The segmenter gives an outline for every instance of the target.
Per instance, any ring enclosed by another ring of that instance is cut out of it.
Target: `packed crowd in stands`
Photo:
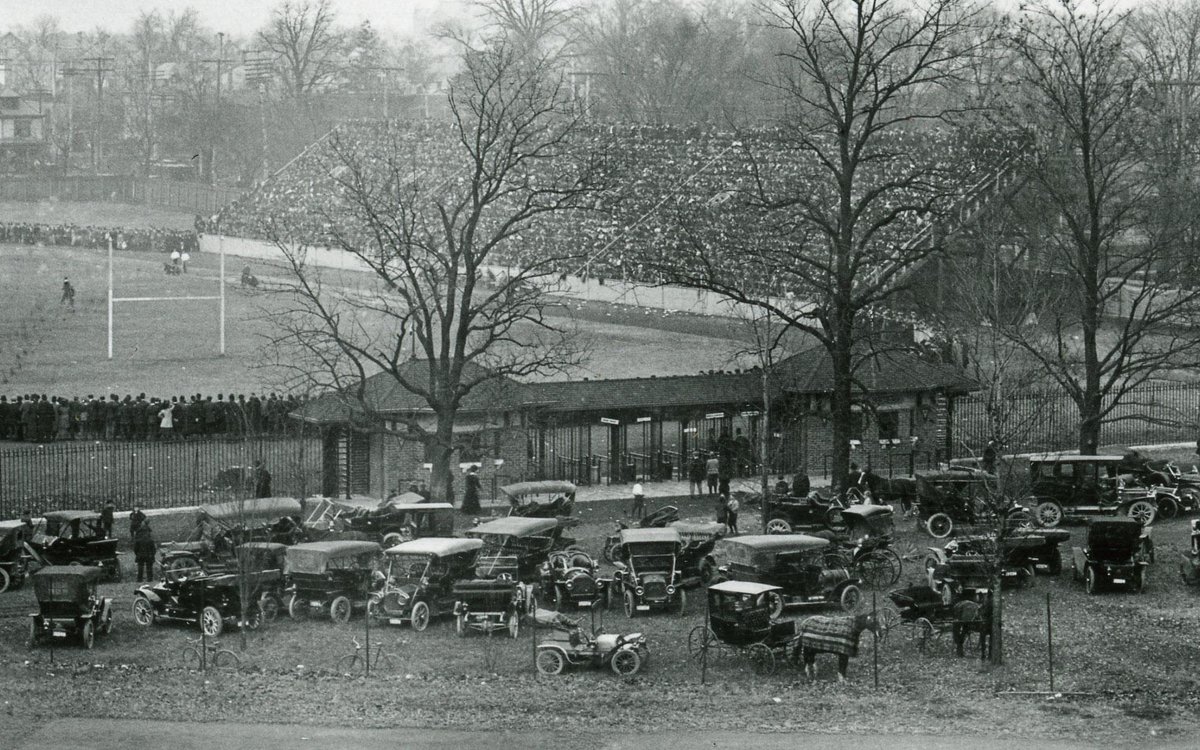
[[[0,397],[0,439],[43,443],[55,441],[86,440],[115,440],[150,441],[154,440],[275,435],[293,431],[297,424],[287,416],[302,405],[304,398],[291,395],[218,394],[215,399],[211,396],[148,397],[143,393],[136,396],[92,396],[71,398],[33,394]]]
[[[776,197],[811,195],[832,206],[835,198],[813,155],[795,147],[783,130],[760,130],[738,133],[703,127],[639,126],[592,126],[578,133],[577,151],[603,154],[608,191],[588,196],[579,209],[532,223],[517,237],[501,245],[491,258],[496,265],[520,267],[551,261],[562,274],[651,283],[661,282],[664,269],[698,264],[697,245],[704,248],[705,257],[742,275],[760,272],[745,262],[746,251],[763,233],[763,217],[746,206],[756,170]],[[351,152],[382,179],[391,170],[404,185],[393,187],[417,196],[465,188],[465,181],[449,179],[451,167],[465,156],[450,129],[440,125],[375,120],[347,122],[253,192],[218,215],[221,233],[268,240],[267,226],[275,226],[284,240],[336,247],[335,235],[368,245],[371,240],[339,197],[338,175],[350,173],[335,152]],[[874,239],[882,259],[929,224],[931,217],[914,207],[931,203],[934,211],[951,213],[958,202],[1021,148],[1025,136],[1011,133],[964,133],[935,127],[893,132],[880,136],[858,175],[859,194],[883,184],[912,184],[910,188],[894,189],[863,218],[865,226],[900,207],[898,219]],[[764,278],[751,280],[781,295],[788,291],[786,283]]]
[[[132,228],[81,226],[70,224],[46,224],[23,222],[0,222],[0,243],[27,245],[47,245],[106,249],[111,236],[115,250],[125,250],[159,252],[196,252],[199,247],[196,231],[155,228]]]

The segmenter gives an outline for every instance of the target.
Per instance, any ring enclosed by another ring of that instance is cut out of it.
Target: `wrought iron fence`
[[[94,508],[110,497],[122,509],[138,504],[146,508],[177,507],[225,500],[217,480],[221,470],[252,465],[255,460],[261,460],[272,476],[271,494],[304,497],[321,492],[321,440],[316,429],[290,435],[160,442],[86,442],[56,443],[0,450],[0,518],[17,517],[22,511],[70,508]]]

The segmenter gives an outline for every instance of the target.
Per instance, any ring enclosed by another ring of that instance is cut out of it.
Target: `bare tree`
[[[1043,0],[1028,6],[1011,41],[1017,64],[1010,116],[1038,126],[1038,144],[1026,152],[1023,168],[1038,199],[1039,216],[1027,217],[1029,229],[1022,229],[1030,287],[1041,292],[1036,301],[1038,325],[1025,325],[1023,321],[992,320],[1010,340],[1039,362],[1046,374],[1070,396],[1080,415],[1078,446],[1083,454],[1095,454],[1105,423],[1133,417],[1116,411],[1138,387],[1174,367],[1195,366],[1199,341],[1189,330],[1200,311],[1200,293],[1175,285],[1154,272],[1174,249],[1180,228],[1173,222],[1153,221],[1154,189],[1150,175],[1147,131],[1162,126],[1157,114],[1149,108],[1129,51],[1129,16],[1109,4],[1062,0]]]
[[[424,442],[433,468],[433,491],[441,497],[448,489],[458,408],[471,393],[496,393],[499,380],[554,372],[577,363],[580,353],[570,328],[547,318],[545,292],[570,256],[547,251],[513,264],[519,243],[544,239],[548,223],[579,207],[598,188],[598,161],[573,138],[578,124],[562,78],[553,72],[546,58],[530,55],[523,46],[498,37],[485,47],[464,50],[464,71],[454,79],[449,96],[452,123],[418,135],[380,123],[376,137],[361,138],[353,132],[334,132],[314,169],[331,176],[332,184],[318,220],[325,236],[315,239],[307,222],[298,227],[282,220],[266,227],[288,261],[292,281],[278,289],[287,309],[273,317],[276,359],[308,385],[343,388],[351,404],[382,428],[366,389],[367,378],[377,372],[423,401],[433,413],[432,424],[402,415],[387,415],[396,433]],[[307,262],[305,241],[331,245],[368,271],[373,284],[359,292],[343,292]]]
[[[336,17],[329,0],[285,0],[274,8],[266,28],[258,33],[259,42],[279,58],[277,71],[285,91],[293,98],[301,99],[333,80],[339,72],[344,44],[343,35],[336,25]]]
[[[506,34],[511,40],[532,47],[539,47],[544,49],[556,39],[564,42],[570,38],[572,25],[578,13],[577,8],[571,6],[564,0],[475,0],[474,4],[486,23],[493,31]]]

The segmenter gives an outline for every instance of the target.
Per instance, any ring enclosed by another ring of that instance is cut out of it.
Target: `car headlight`
[[[640,586],[635,589],[636,595],[640,596],[644,594],[644,588]]]
[[[668,595],[672,595],[674,594],[676,590],[674,586],[668,586],[667,589],[667,593]]]

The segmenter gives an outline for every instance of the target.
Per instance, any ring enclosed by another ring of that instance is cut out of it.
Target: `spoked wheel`
[[[1033,516],[1028,510],[1022,509],[1009,512],[1005,517],[1005,526],[1007,531],[1012,532],[1031,529],[1035,526]]]
[[[948,537],[952,533],[954,524],[949,515],[939,512],[932,515],[928,518],[925,524],[926,530],[932,537],[940,539]]]
[[[430,610],[428,604],[423,601],[418,601],[413,606],[411,613],[411,624],[414,631],[423,632],[428,628],[430,621]]]
[[[641,667],[641,658],[637,650],[630,648],[624,648],[619,650],[612,656],[611,665],[613,672],[622,677],[628,677],[637,673]]]
[[[1144,500],[1134,502],[1130,505],[1127,513],[1128,517],[1133,518],[1138,521],[1144,526],[1150,525],[1153,521],[1156,514],[1154,505],[1149,502]]]
[[[877,616],[884,627],[888,632],[899,626],[901,619],[898,609],[890,605],[886,605],[876,610]]]
[[[134,621],[141,626],[150,626],[155,622],[156,614],[153,605],[149,600],[142,596],[137,596],[134,600],[132,607]]]
[[[1035,583],[1036,569],[1034,563],[1028,563],[1022,567],[1024,581],[1023,584],[1027,587],[1033,587]]]
[[[465,637],[467,634],[467,618],[465,614],[460,614],[456,616],[455,623],[455,632],[460,637]]]
[[[926,618],[922,617],[916,620],[913,625],[913,639],[919,651],[925,652],[929,643],[935,635],[935,630],[931,621]]]
[[[685,612],[687,604],[687,596],[685,591],[681,589],[677,590],[678,597],[677,610],[678,614],[683,615]]]
[[[1063,511],[1062,506],[1055,502],[1050,501],[1046,501],[1038,504],[1035,511],[1035,518],[1038,524],[1045,528],[1053,528],[1058,526],[1061,522],[1063,518]]]
[[[6,592],[11,584],[12,578],[7,569],[0,567],[0,593]]]
[[[1090,595],[1096,594],[1099,588],[1097,576],[1094,567],[1089,566],[1086,571],[1085,576],[1085,590]]]
[[[1179,506],[1175,499],[1168,495],[1162,495],[1157,498],[1157,517],[1168,520],[1173,519],[1179,514]]]
[[[868,589],[879,591],[886,590],[899,576],[898,570],[894,567],[892,558],[877,551],[872,551],[860,558],[855,564],[854,568],[856,576],[861,578]]]
[[[510,612],[507,619],[507,629],[509,634],[512,639],[518,638],[520,633],[520,620],[518,612]]]
[[[750,646],[747,651],[747,656],[755,673],[761,676],[768,676],[774,674],[776,667],[776,661],[773,652],[769,647],[762,643],[755,643]]]
[[[261,612],[264,624],[272,623],[277,619],[281,606],[279,600],[273,595],[267,594],[263,594],[259,599],[258,605]]]
[[[790,534],[792,531],[792,527],[789,521],[784,518],[773,518],[768,520],[766,527],[766,534]]]
[[[854,612],[859,606],[862,600],[862,593],[858,586],[851,584],[844,587],[839,598],[840,605],[845,612]]]
[[[200,617],[200,626],[206,636],[211,637],[218,637],[223,631],[224,625],[223,618],[220,612],[216,607],[208,606],[202,610]]]
[[[626,589],[624,592],[624,611],[627,618],[632,619],[636,613],[636,600],[634,592],[632,590]]]
[[[309,604],[307,600],[303,600],[297,595],[293,594],[289,599],[288,604],[288,613],[291,619],[299,621],[307,618],[309,614]]]
[[[82,643],[85,649],[92,649],[94,645],[94,639],[95,633],[93,624],[90,620],[84,624],[81,633],[81,637]]]
[[[566,664],[566,660],[562,653],[553,648],[546,648],[538,651],[536,659],[536,666],[539,673],[546,675],[557,675],[561,674]]]
[[[717,641],[715,633],[710,629],[702,625],[694,628],[690,631],[687,640],[687,651],[690,658],[699,659],[706,649],[711,649]]]
[[[191,558],[177,558],[172,560],[163,567],[164,578],[170,582],[174,582],[200,571],[200,567],[199,562]]]
[[[881,555],[888,559],[892,564],[893,574],[892,578],[885,585],[891,587],[898,581],[902,574],[903,562],[900,554],[889,546],[876,551],[876,553]]]
[[[251,612],[243,618],[242,624],[247,630],[256,631],[262,627],[264,620],[263,613],[261,609],[255,606]]]
[[[345,624],[349,622],[352,612],[352,605],[348,597],[344,596],[339,596],[334,598],[330,605],[330,617],[333,622],[337,624]]]
[[[771,619],[776,619],[781,616],[784,610],[785,604],[782,594],[778,591],[767,591],[766,601],[769,607],[769,611]]]

